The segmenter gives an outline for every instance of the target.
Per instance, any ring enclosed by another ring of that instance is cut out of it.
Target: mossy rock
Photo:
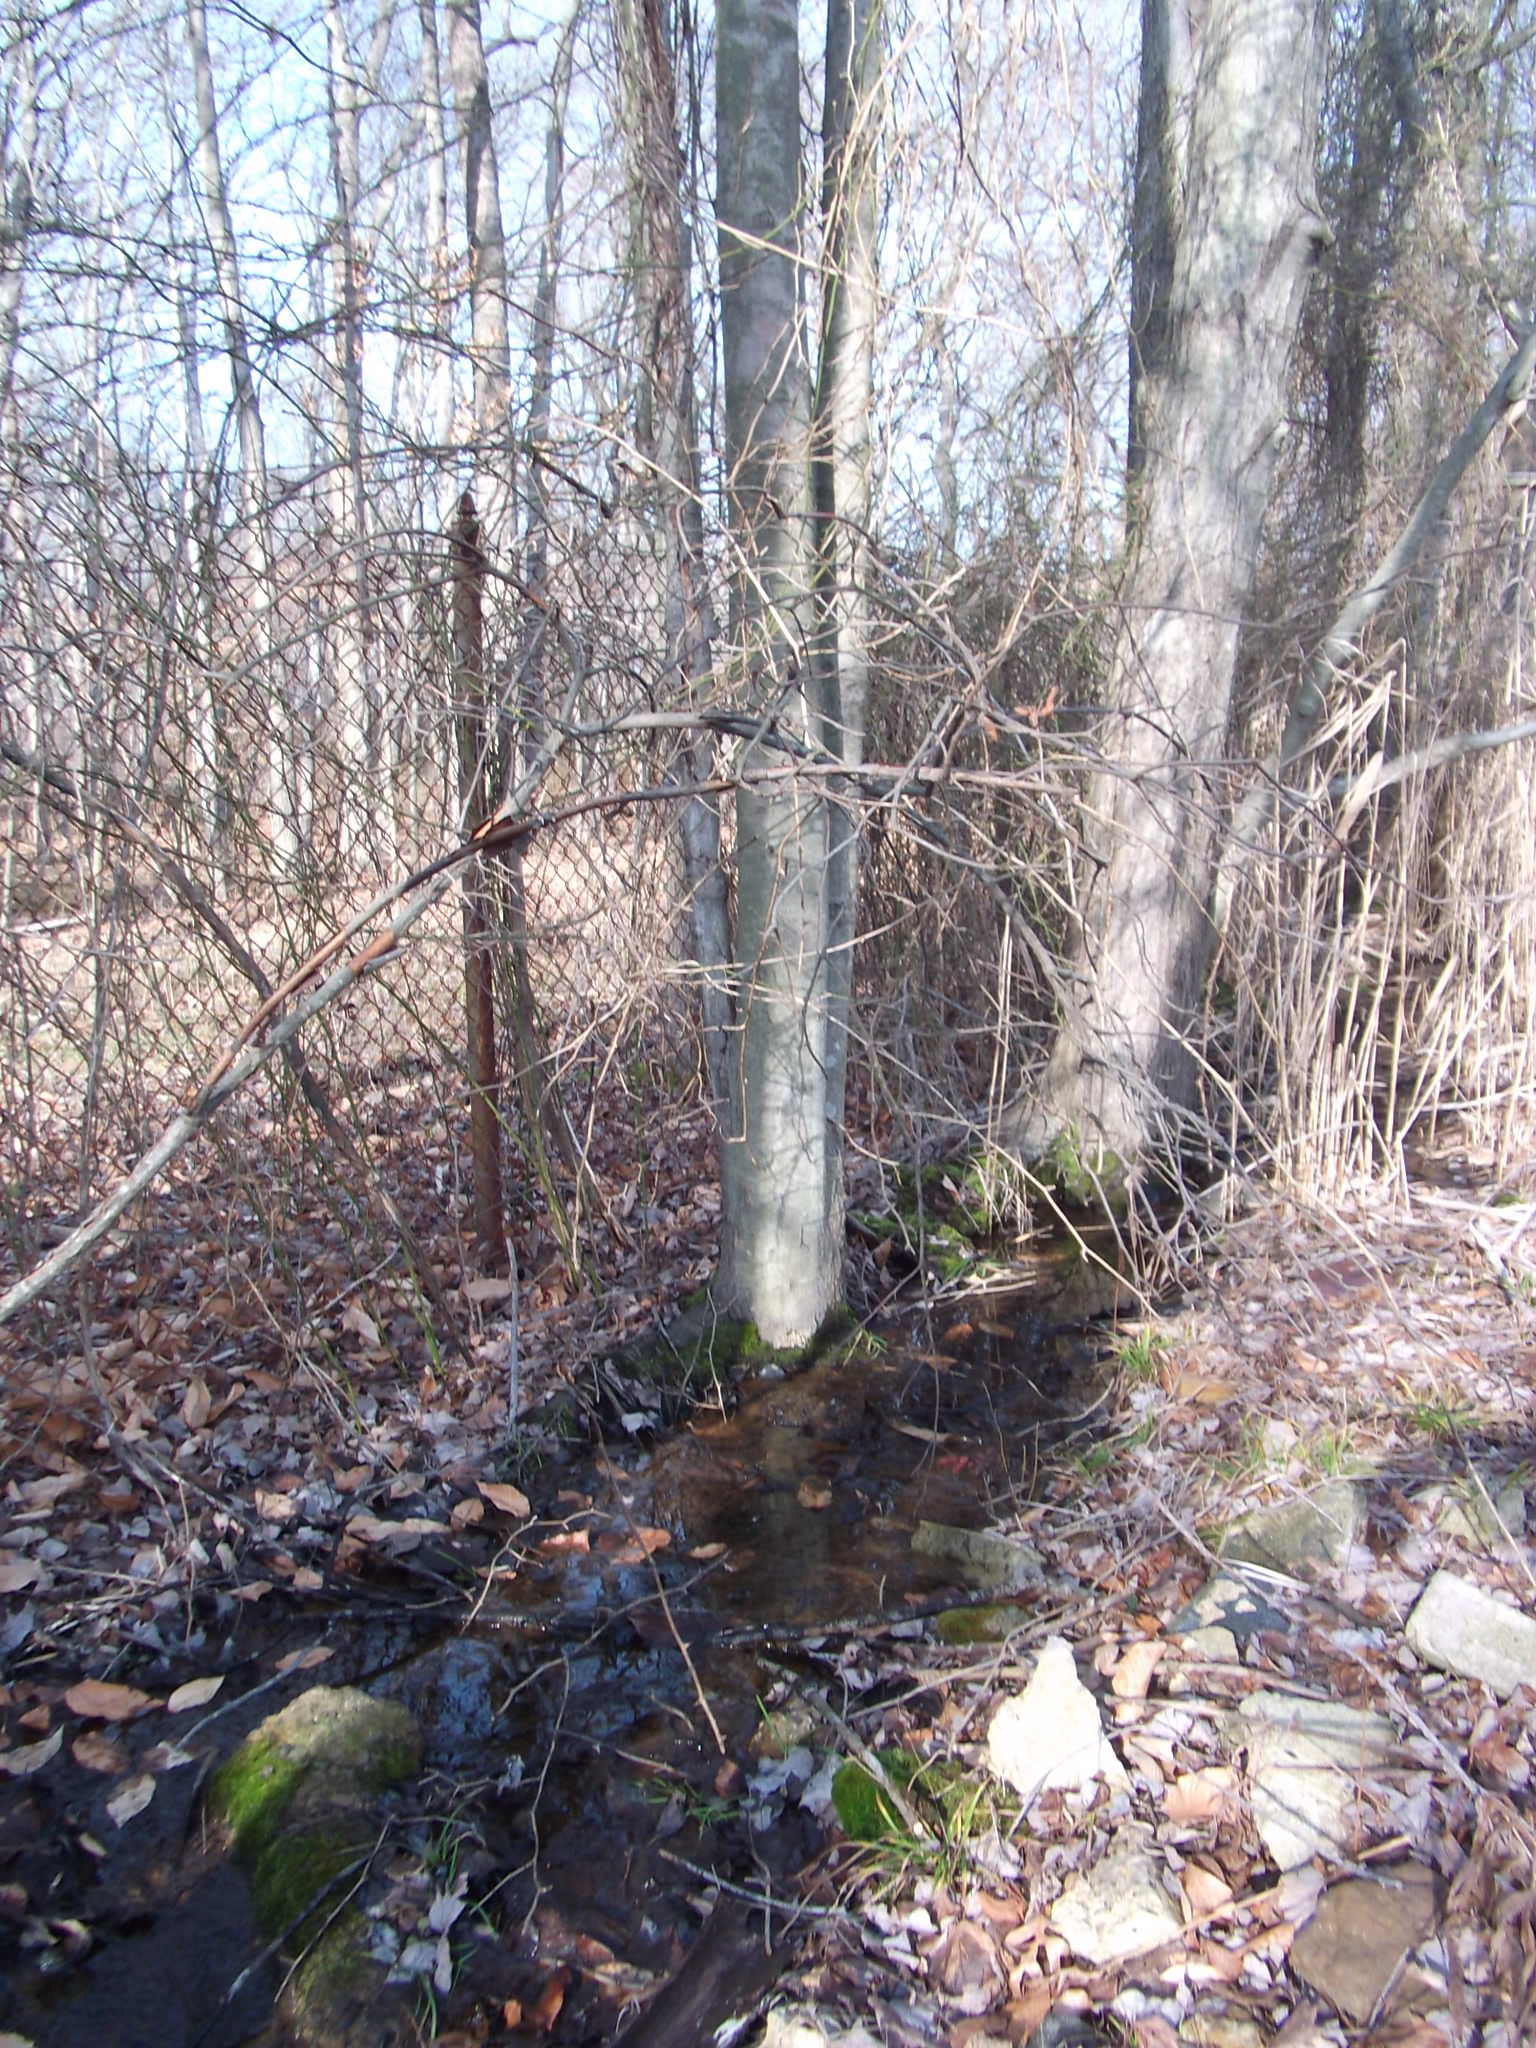
[[[967,1647],[972,1645],[1001,1642],[1024,1625],[1029,1616],[1018,1605],[985,1603],[945,1610],[935,1617],[935,1631],[938,1641],[948,1647]]]
[[[338,1899],[327,1889],[372,1849],[379,1833],[375,1810],[382,1793],[419,1772],[423,1753],[422,1734],[406,1708],[352,1688],[316,1687],[261,1723],[212,1777],[207,1794],[208,1812],[228,1828],[235,1851],[250,1870],[255,1907],[262,1929],[300,1958],[287,1993],[288,2017],[303,2048],[391,2048],[415,2039],[403,2002],[386,1984],[384,1968],[367,1953],[368,1925],[356,1907],[346,1906],[333,1918]]]

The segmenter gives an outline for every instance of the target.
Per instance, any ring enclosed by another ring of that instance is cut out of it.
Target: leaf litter
[[[763,1712],[806,1721],[786,1760],[713,1757],[703,1793],[670,1785],[665,1840],[689,1842],[703,1797],[771,1834],[799,1814],[805,1857],[773,1880],[782,1933],[777,1985],[808,2043],[870,2024],[888,2040],[1026,2041],[1048,2016],[1115,2019],[1141,2044],[1342,2041],[1516,2043],[1536,2029],[1536,1844],[1529,1799],[1536,1676],[1501,1689],[1409,1647],[1408,1619],[1437,1570],[1525,1611],[1536,1587],[1523,1507],[1536,1387],[1536,1318],[1483,1250],[1491,1210],[1475,1192],[1418,1189],[1408,1215],[1369,1200],[1327,1221],[1275,1205],[1230,1228],[1155,1323],[1120,1331],[1114,1397],[1086,1433],[1026,1462],[1008,1445],[1009,1493],[991,1493],[992,1520],[1043,1564],[998,1641],[943,1642],[932,1614],[765,1640],[785,1656]],[[18,1789],[70,1761],[102,1787],[93,1809],[129,1838],[154,1805],[158,1773],[198,1753],[165,1741],[170,1722],[321,1670],[334,1645],[284,1640],[306,1616],[347,1610],[377,1579],[457,1614],[534,1569],[729,1570],[742,1550],[638,1519],[619,1497],[557,1501],[506,1476],[508,1287],[443,1253],[440,1279],[460,1290],[472,1360],[412,1357],[407,1287],[381,1269],[358,1294],[317,1210],[307,1264],[337,1289],[334,1308],[283,1334],[284,1279],[208,1232],[185,1229],[159,1250],[151,1234],[103,1282],[85,1348],[10,1357],[6,1374],[0,1775]],[[392,1906],[372,1906],[397,1969],[428,1979],[472,2040],[586,2023],[578,1989],[605,2000],[611,2024],[664,1983],[582,1929],[545,1923],[513,1982],[461,1969],[465,1890],[444,1886],[420,1849],[397,1853]],[[715,1248],[679,1205],[664,1270],[615,1272],[599,1301],[529,1260],[516,1302],[522,1406],[532,1412],[580,1382],[616,1417],[657,1415],[652,1389],[597,1365],[707,1273]],[[1115,1765],[1026,1797],[988,1767],[987,1738],[1001,1706],[1026,1694],[1049,1640],[1064,1644]],[[1296,1702],[1299,1752],[1279,1767],[1338,1794],[1308,1853],[1282,1867],[1257,1825],[1267,1795],[1252,1705]],[[1331,1556],[1301,1543],[1292,1566],[1223,1560],[1224,1532],[1342,1483],[1359,1493],[1360,1522]],[[849,1761],[907,1787],[871,1839],[848,1836],[831,1788]],[[55,1916],[23,1881],[2,1918],[51,1954],[89,1951],[89,1916]],[[1340,1705],[1389,1734],[1310,1759],[1311,1707]],[[979,1294],[928,1360],[1009,1327]],[[819,1523],[847,1474],[817,1475],[795,1488],[802,1514]],[[1191,1612],[1221,1564],[1244,1591],[1208,1621]],[[919,1459],[956,1446],[953,1430],[895,1419]],[[682,1879],[708,1911],[730,1894],[706,1860]],[[683,1641],[653,1607],[634,1625],[672,1656]]]

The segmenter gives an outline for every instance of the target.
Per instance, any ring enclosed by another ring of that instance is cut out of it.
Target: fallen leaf
[[[1111,1690],[1115,1697],[1126,1700],[1140,1700],[1146,1697],[1152,1675],[1166,1649],[1166,1642],[1155,1638],[1148,1638],[1132,1643],[1118,1660],[1111,1681]]]
[[[462,1289],[464,1297],[471,1303],[478,1306],[491,1305],[508,1299],[513,1292],[515,1283],[509,1276],[482,1276],[465,1282]]]
[[[84,1469],[76,1466],[62,1473],[23,1483],[16,1487],[11,1497],[17,1499],[24,1509],[51,1508],[62,1498],[84,1485],[87,1476]]]
[[[520,2028],[523,2022],[523,2009],[521,2001],[514,1997],[508,1997],[503,2004],[503,2024],[509,2030]]]
[[[1186,1865],[1179,1877],[1189,1920],[1193,1921],[1216,1910],[1233,1898],[1233,1889],[1222,1877],[1192,1862]]]
[[[313,1645],[306,1649],[290,1652],[279,1659],[275,1668],[279,1674],[312,1669],[330,1660],[334,1654],[333,1646]]]
[[[347,1522],[343,1533],[347,1537],[377,1544],[435,1533],[447,1533],[448,1524],[426,1517],[408,1517],[398,1520],[385,1519],[361,1512]]]
[[[590,1532],[584,1528],[578,1530],[560,1531],[541,1541],[537,1547],[540,1555],[579,1554],[588,1552],[590,1548]]]
[[[499,1511],[519,1519],[527,1519],[531,1513],[531,1505],[526,1495],[515,1486],[507,1483],[478,1481],[477,1485],[480,1493],[491,1506]]]
[[[450,1524],[455,1530],[478,1525],[484,1519],[485,1505],[483,1501],[466,1498],[455,1503],[450,1512]]]
[[[63,1696],[65,1705],[74,1713],[84,1718],[118,1722],[130,1719],[162,1704],[159,1699],[136,1689],[116,1683],[87,1679],[68,1689]]]
[[[265,1597],[273,1588],[273,1582],[259,1579],[248,1582],[234,1589],[234,1596],[241,1600],[254,1603]]]
[[[1174,1825],[1200,1825],[1218,1821],[1236,1796],[1236,1778],[1230,1766],[1211,1766],[1176,1778],[1168,1787],[1163,1798],[1166,1818]]]
[[[312,1567],[298,1567],[294,1572],[291,1583],[294,1590],[304,1592],[320,1591],[324,1588],[325,1581],[323,1573]]]
[[[366,1348],[378,1348],[380,1339],[377,1327],[372,1318],[354,1301],[348,1305],[341,1318],[342,1331],[357,1335]]]
[[[203,1427],[208,1419],[212,1404],[210,1392],[204,1380],[199,1376],[194,1376],[189,1383],[181,1405],[181,1418],[189,1430],[195,1432]]]
[[[297,1504],[289,1495],[257,1486],[254,1493],[256,1510],[263,1520],[272,1523],[283,1523],[295,1518],[298,1512]]]
[[[354,1492],[372,1476],[372,1467],[364,1463],[333,1473],[332,1480],[337,1489],[344,1494]]]
[[[526,2012],[526,2023],[542,2031],[551,2030],[563,2006],[565,1990],[570,1980],[570,1973],[562,1965],[554,1970],[537,1998]]]
[[[130,1486],[103,1486],[98,1495],[99,1505],[104,1512],[111,1514],[131,1513],[137,1505],[138,1496]]]
[[[709,1562],[724,1556],[727,1546],[721,1542],[712,1542],[691,1548],[683,1554],[689,1561],[702,1563]]]
[[[119,1829],[147,1808],[155,1795],[156,1781],[152,1774],[144,1773],[127,1781],[107,1803],[107,1812]]]
[[[800,1506],[811,1511],[823,1511],[831,1506],[833,1495],[830,1483],[808,1477],[801,1481],[797,1489],[797,1500]]]
[[[98,1730],[86,1730],[71,1745],[71,1754],[76,1762],[86,1769],[109,1775],[120,1775],[129,1768],[131,1760],[116,1739]]]
[[[222,1673],[192,1680],[176,1688],[166,1702],[167,1710],[173,1714],[179,1714],[203,1706],[212,1700],[222,1688],[225,1681]]]
[[[0,1562],[0,1594],[11,1594],[21,1592],[37,1584],[43,1576],[42,1566],[34,1560],[28,1559]]]
[[[59,1728],[43,1742],[0,1752],[0,1774],[15,1777],[31,1775],[40,1770],[56,1756],[62,1746],[64,1730]]]

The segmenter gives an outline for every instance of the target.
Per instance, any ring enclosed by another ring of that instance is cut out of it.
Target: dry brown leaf
[[[256,1510],[264,1521],[272,1523],[283,1523],[295,1518],[298,1512],[297,1505],[289,1495],[268,1488],[256,1487],[254,1494]]]
[[[537,1547],[540,1554],[550,1555],[587,1553],[590,1549],[590,1531],[583,1529],[557,1532],[541,1541]]]
[[[1158,1638],[1148,1638],[1131,1643],[1118,1661],[1111,1679],[1111,1690],[1115,1697],[1125,1700],[1140,1700],[1146,1697],[1153,1672],[1165,1653],[1167,1644]]]
[[[82,1718],[119,1722],[133,1718],[163,1704],[161,1700],[136,1689],[117,1683],[87,1679],[69,1688],[63,1695],[65,1706]]]
[[[1209,1824],[1219,1820],[1237,1797],[1236,1773],[1228,1766],[1211,1766],[1178,1777],[1167,1787],[1164,1797],[1165,1815],[1170,1823],[1180,1826]]]
[[[801,1481],[797,1489],[797,1501],[802,1508],[813,1511],[823,1511],[831,1506],[833,1495],[831,1483],[808,1477]]]
[[[40,1564],[30,1559],[17,1559],[0,1562],[0,1594],[11,1594],[21,1592],[37,1584],[43,1578],[43,1570]]]
[[[683,1554],[689,1561],[702,1563],[709,1562],[724,1556],[727,1546],[721,1542],[712,1542],[691,1548]]]
[[[189,1382],[181,1406],[181,1416],[188,1429],[195,1432],[206,1424],[212,1405],[211,1395],[205,1381],[199,1376],[194,1376]]]
[[[71,1464],[64,1472],[22,1483],[8,1490],[8,1497],[18,1502],[26,1510],[51,1508],[62,1498],[84,1485],[87,1475],[84,1469]]]
[[[290,1652],[279,1659],[275,1668],[278,1675],[315,1668],[331,1659],[335,1653],[333,1647],[324,1645],[314,1645],[307,1648]]]
[[[453,1528],[461,1529],[479,1524],[484,1519],[485,1505],[483,1501],[467,1498],[455,1503],[450,1512],[450,1523]]]
[[[1195,1863],[1187,1863],[1180,1877],[1188,1920],[1193,1921],[1217,1910],[1233,1897],[1233,1889],[1221,1876]]]
[[[119,1829],[143,1811],[152,1802],[156,1788],[156,1781],[152,1773],[144,1773],[127,1781],[107,1803],[107,1812]]]
[[[223,1687],[225,1677],[221,1674],[204,1677],[190,1681],[176,1688],[166,1702],[168,1712],[178,1714],[203,1706],[212,1700]]]
[[[131,1759],[116,1739],[98,1730],[87,1730],[77,1737],[71,1745],[71,1753],[75,1761],[84,1768],[107,1775],[121,1775],[129,1768]]]
[[[356,1335],[367,1349],[377,1348],[380,1342],[378,1328],[374,1321],[357,1302],[349,1303],[341,1318],[341,1327],[344,1332]]]
[[[484,1276],[468,1280],[461,1289],[466,1300],[477,1306],[487,1306],[504,1301],[510,1297],[514,1290],[514,1281],[508,1276]]]
[[[527,1519],[531,1513],[531,1506],[527,1496],[515,1486],[508,1483],[479,1481],[477,1485],[480,1493],[490,1506],[517,1519]]]
[[[56,1730],[43,1742],[0,1752],[0,1774],[15,1777],[31,1775],[40,1770],[58,1754],[63,1742],[63,1728]]]
[[[312,1567],[298,1567],[294,1572],[291,1584],[294,1591],[307,1592],[316,1592],[322,1590],[325,1584],[324,1573]]]

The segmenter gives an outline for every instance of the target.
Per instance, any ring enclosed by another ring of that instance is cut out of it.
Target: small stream
[[[359,1683],[409,1704],[427,1735],[427,1767],[416,1804],[431,1808],[441,1868],[484,1902],[438,2022],[479,2011],[499,2041],[508,1999],[549,2020],[537,2037],[555,2044],[608,2042],[689,2041],[782,1967],[735,1909],[714,1914],[703,1938],[697,1902],[707,1871],[785,1897],[822,1844],[821,1827],[792,1800],[760,1800],[748,1826],[755,1735],[798,1673],[851,1698],[876,1677],[884,1643],[917,1636],[938,1608],[982,1596],[966,1568],[913,1550],[920,1522],[980,1529],[1029,1501],[1040,1448],[1091,1425],[1111,1282],[1056,1256],[1014,1288],[887,1324],[851,1357],[745,1381],[730,1415],[706,1412],[645,1446],[622,1435],[530,1478],[537,1522],[507,1547],[470,1624],[400,1602],[342,1620],[315,1609],[335,1656],[307,1682]],[[192,1771],[160,1780],[167,1796],[58,1894],[98,1936],[88,1958],[52,1976],[22,1970],[0,1997],[0,2024],[47,2048],[274,2048],[275,1966],[260,1967],[235,2000],[220,2001],[259,1946],[237,1871],[201,1861]],[[81,1815],[35,1809],[46,1788],[30,1780],[33,1833],[64,1838]],[[286,1696],[278,1692],[227,1720],[219,1753]],[[649,1997],[684,1962],[685,2014]]]

